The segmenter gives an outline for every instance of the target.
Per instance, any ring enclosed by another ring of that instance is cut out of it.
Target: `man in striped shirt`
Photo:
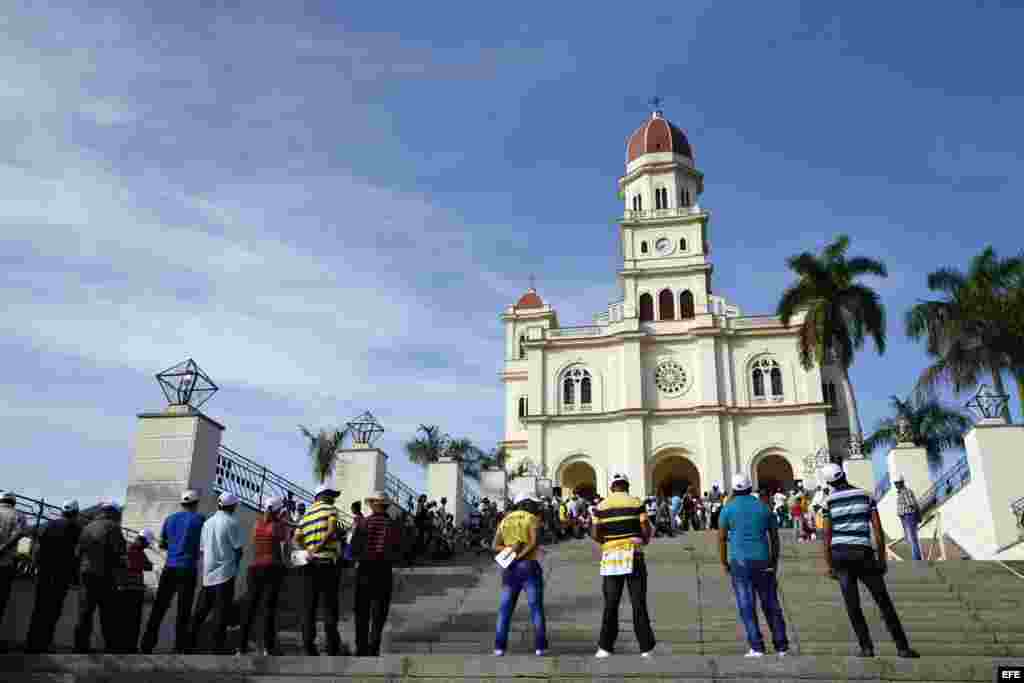
[[[357,656],[379,656],[383,629],[388,615],[393,589],[393,565],[401,548],[401,532],[397,522],[388,515],[390,500],[385,492],[377,491],[365,501],[373,513],[358,520],[353,537],[353,559],[358,561],[354,607]]]
[[[338,564],[339,546],[338,511],[334,503],[339,492],[326,484],[322,484],[315,490],[315,501],[301,520],[295,534],[295,543],[309,554],[309,560],[304,569],[305,598],[304,607],[303,640],[305,653],[311,657],[319,654],[315,644],[317,606],[322,596],[327,614],[324,623],[328,656],[338,656],[341,652],[341,641],[338,627],[340,570]]]
[[[827,464],[822,471],[823,477],[833,490],[823,503],[825,560],[830,578],[838,579],[848,615],[859,642],[862,657],[874,657],[874,646],[860,603],[858,580],[868,588],[879,609],[897,648],[898,657],[916,658],[920,655],[910,648],[908,640],[889,594],[883,577],[887,569],[886,544],[875,502],[870,494],[849,484],[841,467],[835,464]],[[872,547],[873,531],[877,553]]]
[[[591,532],[593,540],[601,544],[602,558],[601,567],[604,601],[604,610],[597,659],[611,656],[618,633],[618,615],[623,589],[628,584],[633,613],[634,631],[643,656],[648,658],[652,653],[656,643],[647,608],[647,572],[642,547],[648,543],[651,536],[651,528],[643,502],[639,499],[629,495],[629,481],[625,474],[614,474],[610,483],[611,494],[596,507]]]

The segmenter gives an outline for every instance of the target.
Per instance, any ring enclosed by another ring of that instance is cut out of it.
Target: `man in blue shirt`
[[[679,531],[681,526],[679,516],[682,509],[682,498],[677,490],[672,495],[670,502],[670,509],[672,526],[673,532]]]
[[[158,640],[160,626],[172,599],[177,594],[177,615],[175,635],[175,653],[184,654],[189,644],[189,625],[198,574],[199,547],[204,518],[198,513],[199,495],[194,489],[183,492],[181,499],[182,510],[167,517],[163,524],[160,536],[160,548],[167,550],[167,561],[160,577],[157,593],[139,649],[144,654],[151,654]]]
[[[776,570],[778,565],[780,548],[777,520],[767,505],[751,495],[752,483],[744,474],[737,474],[733,479],[733,499],[722,510],[719,517],[719,535],[720,557],[724,570],[731,578],[740,618],[743,622],[751,649],[746,656],[752,658],[764,656],[765,648],[758,621],[756,608],[758,597],[770,627],[775,651],[781,657],[786,656],[789,647],[782,610],[778,599]]]

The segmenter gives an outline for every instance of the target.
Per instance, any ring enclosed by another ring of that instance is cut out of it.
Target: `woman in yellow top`
[[[494,654],[499,657],[505,654],[512,614],[521,591],[526,590],[532,620],[535,630],[535,653],[542,657],[548,649],[543,601],[543,578],[541,566],[536,558],[540,523],[540,502],[526,494],[518,494],[513,505],[513,511],[505,515],[498,529],[493,542],[493,549],[499,553],[510,547],[516,554],[516,559],[503,571],[502,582],[503,587],[497,622]]]

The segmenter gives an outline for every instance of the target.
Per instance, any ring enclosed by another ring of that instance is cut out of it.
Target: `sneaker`
[[[776,653],[779,658],[784,658],[784,657],[788,656],[789,652],[788,650],[781,650]]]
[[[544,649],[539,649],[535,651],[536,656],[541,657],[545,656],[548,654],[548,650]]]
[[[496,649],[493,651],[493,655],[497,657],[503,656],[505,655],[505,651],[500,649]]]
[[[601,648],[596,651],[595,657],[600,659],[605,658],[612,656],[612,653]]]
[[[759,651],[752,649],[744,656],[747,658],[760,658],[764,656],[764,652]]]
[[[898,650],[897,656],[901,658],[920,658],[920,654],[914,650],[908,647],[908,648]]]
[[[649,650],[649,651],[641,653],[641,657],[646,658],[650,658],[654,655],[654,651],[653,649]]]
[[[864,658],[874,658],[875,654],[873,648],[869,647],[862,647],[858,656]]]

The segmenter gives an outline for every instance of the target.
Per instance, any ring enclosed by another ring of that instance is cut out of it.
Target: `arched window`
[[[527,356],[527,353],[525,345],[526,339],[527,341],[527,336],[524,334],[519,337],[519,358],[524,360]]]
[[[590,410],[592,403],[592,381],[590,371],[580,366],[574,366],[565,371],[562,381],[563,393],[563,410],[579,410],[583,411]],[[574,400],[578,394],[580,400],[578,409]]]
[[[634,206],[634,210],[641,211],[642,209],[642,195],[638,194],[634,195],[633,202]]]
[[[688,289],[680,294],[680,317],[683,319],[691,319],[695,317],[694,296]]]
[[[669,208],[668,203],[668,196],[666,188],[659,188],[655,190],[656,209],[665,209]]]
[[[645,293],[640,296],[639,303],[639,317],[641,322],[648,322],[654,320],[654,307],[653,298],[650,293]]]
[[[666,289],[659,293],[659,320],[675,320],[674,299],[672,292]]]
[[[781,369],[778,363],[770,357],[765,357],[755,361],[752,367],[752,373],[753,395],[755,399],[781,399],[783,395],[783,385]]]
[[[646,241],[642,241],[640,247],[641,254],[647,254],[648,252],[648,244]]]
[[[680,251],[685,251],[687,247],[686,246],[686,240],[685,238],[681,238],[679,243],[679,247]]]
[[[689,192],[687,188],[683,187],[680,191],[680,198],[681,206],[686,207],[690,206],[690,196]]]
[[[519,397],[518,406],[518,412],[521,419],[527,416],[528,412],[528,406],[527,397]]]

